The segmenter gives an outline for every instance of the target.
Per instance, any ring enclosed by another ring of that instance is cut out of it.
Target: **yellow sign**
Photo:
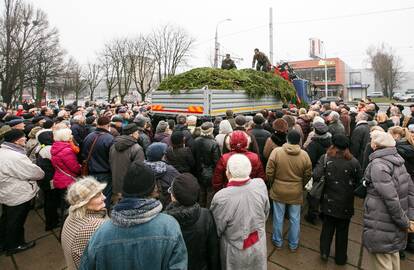
[[[335,61],[330,61],[320,60],[318,63],[319,66],[324,66],[325,64],[326,61],[326,65],[329,66],[335,66]]]

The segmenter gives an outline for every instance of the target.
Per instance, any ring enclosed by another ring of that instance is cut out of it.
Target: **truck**
[[[244,90],[211,89],[206,85],[200,89],[186,90],[181,90],[173,92],[166,90],[158,90],[153,92],[151,110],[153,114],[166,117],[180,114],[189,115],[195,115],[201,117],[212,117],[225,116],[226,110],[231,110],[237,114],[254,114],[264,109],[270,110],[274,110],[282,107],[283,102],[272,95],[265,95],[259,98],[250,97]],[[309,96],[310,92],[308,80],[296,79],[291,82],[296,90],[297,98],[302,102],[310,103],[311,100]]]

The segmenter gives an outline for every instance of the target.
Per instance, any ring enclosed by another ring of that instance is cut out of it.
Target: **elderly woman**
[[[215,138],[219,146],[221,153],[223,153],[223,146],[226,135],[230,134],[234,131],[233,130],[229,121],[228,120],[224,120],[220,122],[219,127],[219,133]]]
[[[70,186],[66,198],[70,205],[69,210],[69,215],[65,221],[62,231],[61,242],[66,262],[69,270],[78,269],[83,252],[93,234],[106,219],[105,198],[102,192],[106,185],[105,183],[100,183],[92,177],[86,177]]]
[[[365,172],[365,181],[367,188],[367,194],[364,204],[364,216],[363,245],[368,250],[371,263],[371,269],[400,269],[400,264],[399,251],[404,249],[406,245],[407,233],[414,231],[414,185],[404,165],[404,160],[397,152],[395,140],[389,133],[374,130],[371,134],[371,146],[374,151],[369,158],[370,162]]]

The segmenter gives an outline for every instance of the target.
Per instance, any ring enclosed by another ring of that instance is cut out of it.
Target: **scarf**
[[[111,217],[112,222],[116,225],[122,227],[130,227],[135,225],[142,224],[148,222],[157,216],[161,212],[162,208],[161,202],[155,199],[151,198],[132,198],[126,197],[121,200],[113,209]]]
[[[12,143],[8,142],[4,142],[3,141],[2,146],[6,146],[4,147],[7,148],[13,151],[17,152],[21,154],[26,155],[26,151],[25,148],[19,145]]]

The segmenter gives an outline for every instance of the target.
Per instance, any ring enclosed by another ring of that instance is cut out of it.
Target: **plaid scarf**
[[[126,197],[121,200],[113,209],[111,216],[111,219],[114,224],[121,227],[130,227],[135,225],[144,223],[148,222],[157,216],[161,212],[162,208],[161,202],[155,199],[141,198],[132,198]]]

